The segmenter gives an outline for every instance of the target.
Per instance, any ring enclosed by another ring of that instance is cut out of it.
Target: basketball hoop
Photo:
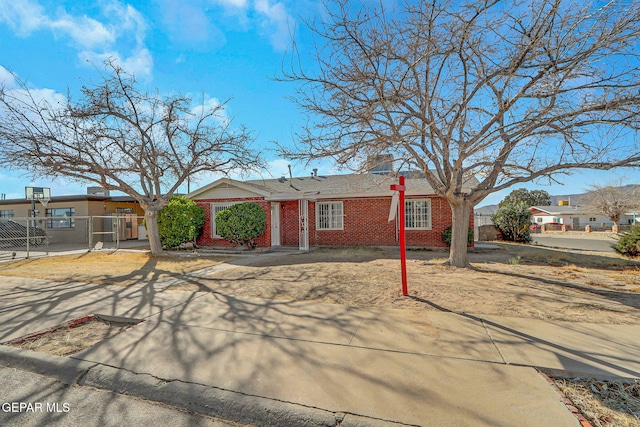
[[[50,193],[50,188],[44,187],[25,187],[25,195],[26,199],[33,202],[38,201],[45,207],[46,207],[51,198]]]

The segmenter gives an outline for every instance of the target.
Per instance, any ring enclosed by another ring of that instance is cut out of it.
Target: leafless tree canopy
[[[583,208],[595,215],[604,215],[616,224],[619,224],[620,219],[623,215],[632,211],[636,211],[640,209],[640,187],[636,185],[620,186],[622,185],[608,185],[604,186],[598,185],[593,185],[588,193],[583,198],[581,202]]]
[[[282,151],[294,158],[331,157],[344,166],[361,169],[368,155],[392,153],[397,164],[411,165],[423,171],[437,193],[448,199],[454,211],[454,234],[464,247],[466,228],[456,233],[456,210],[469,209],[491,193],[524,182],[576,168],[606,169],[640,163],[640,151],[637,138],[640,97],[639,41],[640,31],[640,2],[593,2],[552,0],[508,1],[489,0],[400,2],[398,9],[355,5],[351,0],[328,1],[322,22],[310,24],[317,42],[312,65],[303,70],[304,58],[285,70],[285,78],[301,83],[296,101],[309,115],[309,127],[300,136],[300,146]],[[473,174],[481,182],[472,192],[464,191],[462,185]]]
[[[17,79],[15,87],[0,87],[0,161],[13,168],[28,171],[35,175],[60,176],[96,183],[107,189],[122,191],[139,201],[147,215],[147,226],[160,208],[167,204],[170,197],[188,177],[203,171],[228,171],[248,168],[260,164],[257,155],[249,149],[251,134],[244,128],[231,129],[231,122],[224,114],[224,105],[203,98],[199,107],[193,107],[191,98],[182,96],[164,96],[140,91],[134,78],[112,63],[107,62],[108,73],[99,85],[83,87],[81,99],[75,102],[71,96],[43,96],[42,91],[30,89],[26,83]],[[159,241],[154,242],[153,230],[149,230],[152,252],[160,252]]]

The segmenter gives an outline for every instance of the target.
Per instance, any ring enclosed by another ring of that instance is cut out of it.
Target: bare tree
[[[581,200],[582,207],[593,214],[600,214],[604,215],[616,224],[619,224],[621,217],[626,213],[640,208],[640,191],[638,186],[632,185],[627,186],[617,185],[608,185],[604,186],[598,185],[592,185],[590,190]]]
[[[59,176],[96,183],[109,190],[121,191],[137,200],[144,211],[152,254],[162,253],[157,224],[157,212],[169,202],[171,196],[188,177],[203,171],[225,172],[249,168],[259,164],[258,155],[249,149],[251,134],[243,127],[232,129],[224,113],[225,104],[202,99],[201,106],[193,107],[191,98],[182,96],[163,96],[138,90],[135,79],[112,62],[106,62],[107,72],[99,85],[82,87],[82,98],[77,102],[69,95],[48,99],[16,77],[15,87],[0,86],[0,161],[11,168],[28,171],[34,175]]]
[[[449,262],[457,267],[467,265],[467,228],[471,209],[488,195],[518,183],[544,178],[576,168],[607,169],[639,163],[640,151],[637,139],[640,94],[639,42],[640,38],[640,2],[592,2],[551,0],[517,1],[478,0],[401,2],[397,9],[371,5],[357,6],[350,0],[327,1],[322,21],[309,23],[317,41],[310,68],[304,70],[305,59],[298,52],[290,66],[285,66],[283,80],[298,82],[300,90],[294,99],[308,115],[309,125],[300,135],[298,147],[282,148],[283,154],[299,159],[330,157],[348,169],[363,170],[367,155],[392,154],[397,164],[418,166],[437,194],[447,199],[453,211],[453,234]],[[470,190],[463,186],[472,175],[479,178],[479,185]]]

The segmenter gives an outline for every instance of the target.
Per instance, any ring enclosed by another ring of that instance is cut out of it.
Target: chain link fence
[[[93,248],[118,249],[126,242],[133,241],[126,246],[134,245],[137,241],[146,239],[146,232],[142,224],[143,217],[132,215],[114,216],[69,216],[38,218],[19,217],[9,218],[0,218],[0,260],[29,258],[48,255],[52,252],[87,250]]]

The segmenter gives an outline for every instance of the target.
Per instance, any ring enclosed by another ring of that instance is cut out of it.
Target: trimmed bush
[[[634,225],[629,231],[622,234],[620,236],[617,243],[613,244],[612,247],[616,252],[620,254],[628,257],[633,258],[640,256],[640,225]]]
[[[502,205],[495,214],[491,218],[495,225],[503,236],[503,240],[526,243],[531,242],[530,231],[531,220],[532,216],[529,207],[524,201]]]
[[[204,209],[199,206],[194,202],[184,197],[172,196],[168,204],[161,209],[158,214],[158,229],[162,246],[166,248],[174,248],[188,242],[193,242],[195,246],[195,240],[200,234],[205,221]]]
[[[247,202],[233,205],[217,213],[215,218],[217,234],[228,241],[240,245],[247,245],[248,248],[253,249],[257,246],[254,239],[262,235],[266,229],[266,213],[259,204],[251,202]]]
[[[448,245],[449,246],[451,245],[452,231],[452,226],[450,226],[444,230],[442,234],[442,241]],[[473,229],[469,228],[468,231],[468,244],[472,244],[473,243],[474,235]]]

